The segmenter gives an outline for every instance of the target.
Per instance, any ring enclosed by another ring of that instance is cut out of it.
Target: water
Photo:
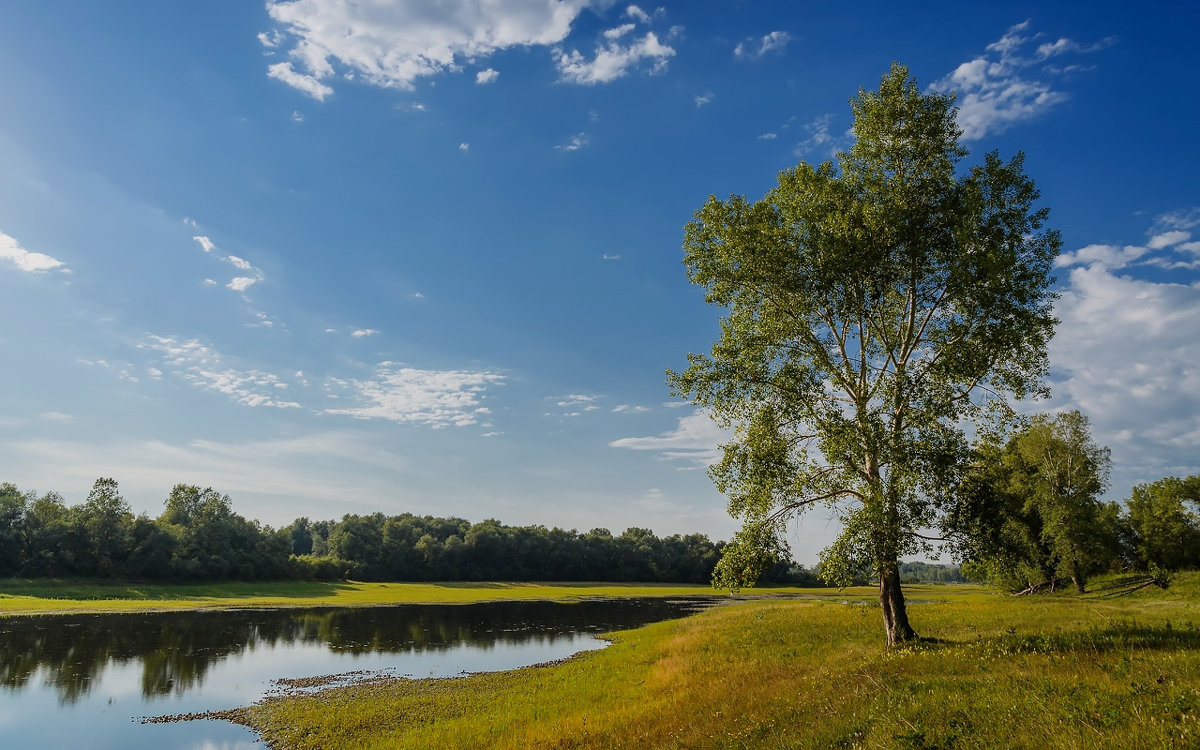
[[[500,670],[546,662],[605,645],[594,634],[687,615],[704,606],[702,601],[647,599],[574,603],[512,602],[465,605],[419,605],[358,609],[252,610],[122,615],[89,615],[0,618],[0,735],[6,748],[177,748],[181,750],[246,750],[263,747],[249,729],[220,721],[142,724],[141,717],[226,709],[251,704],[270,690],[274,679],[378,672],[415,677],[450,677],[469,672]]]

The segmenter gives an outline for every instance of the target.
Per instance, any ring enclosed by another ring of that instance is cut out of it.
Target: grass
[[[263,607],[368,606],[415,603],[467,603],[503,600],[566,600],[601,597],[720,596],[707,585],[580,583],[433,583],[285,582],[200,584],[161,584],[97,583],[93,581],[26,579],[0,579],[0,616],[81,613],[105,613]],[[871,600],[875,594],[870,588],[845,590],[768,587],[752,590],[758,594],[788,594],[819,598]]]
[[[882,648],[881,616],[876,606],[830,601],[754,600],[712,609],[692,617],[613,634],[613,646],[553,665],[443,680],[381,680],[310,694],[276,698],[230,713],[228,718],[252,725],[276,748],[941,748],[1200,748],[1200,574],[1187,574],[1168,591],[1144,589],[1123,597],[1112,593],[1129,587],[1099,585],[1091,595],[1009,598],[970,587],[910,587],[910,616],[926,641],[889,652]]]

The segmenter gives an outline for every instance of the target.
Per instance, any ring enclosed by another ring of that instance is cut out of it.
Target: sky
[[[901,61],[927,91],[955,91],[969,166],[994,149],[1006,158],[1021,150],[1065,245],[1056,267],[1059,327],[1050,349],[1052,400],[1021,407],[1033,411],[1081,408],[1112,455],[1111,500],[1143,481],[1200,472],[1200,158],[1197,142],[1200,8],[1191,2],[828,4],[739,0],[635,5],[584,0],[460,0],[353,3],[346,0],[141,2],[9,0],[0,8],[0,480],[82,502],[96,477],[115,477],[134,511],[158,515],[172,486],[186,482],[230,494],[236,512],[271,525],[381,511],[619,532],[632,526],[727,539],[737,527],[705,471],[723,437],[703,413],[669,393],[664,373],[712,346],[720,314],[684,276],[682,229],[710,195],[761,198],[784,168],[823,161],[851,143],[849,99]],[[796,559],[811,562],[838,529],[828,511],[814,510],[791,531]]]

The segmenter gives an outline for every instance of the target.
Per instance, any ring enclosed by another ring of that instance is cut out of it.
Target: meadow
[[[1136,590],[1119,580],[1097,581],[1091,593],[1012,598],[972,586],[910,586],[911,618],[924,640],[907,647],[885,650],[879,610],[857,591],[838,600],[751,599],[713,608],[692,617],[612,634],[612,646],[558,663],[513,671],[437,680],[380,679],[316,693],[278,696],[222,716],[255,727],[274,748],[1040,748],[1200,748],[1200,574],[1185,574],[1167,592],[1153,587]]]

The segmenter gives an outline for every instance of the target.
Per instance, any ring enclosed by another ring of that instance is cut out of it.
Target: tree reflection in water
[[[287,648],[302,645],[323,645],[334,653],[358,654],[444,650],[463,645],[485,648],[541,640],[552,642],[581,632],[594,633],[629,628],[686,615],[711,603],[703,599],[592,600],[575,603],[533,602],[505,602],[464,605],[412,605],[364,608],[207,611],[180,613],[87,615],[0,618],[0,685],[10,690],[20,690],[42,671],[44,680],[56,688],[61,703],[73,703],[87,694],[109,664],[141,663],[141,696],[181,695],[202,684],[210,667],[224,659],[260,648]]]

